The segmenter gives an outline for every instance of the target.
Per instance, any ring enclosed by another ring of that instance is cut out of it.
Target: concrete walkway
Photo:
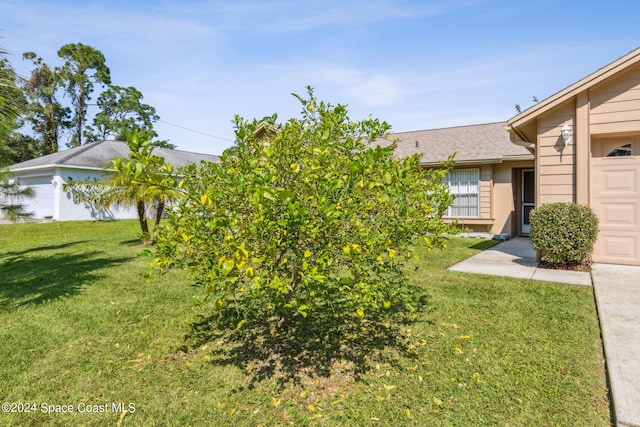
[[[449,270],[471,273],[510,277],[576,285],[591,286],[591,275],[587,272],[579,272],[538,268],[535,253],[528,238],[516,237],[477,254],[449,268]]]
[[[627,426],[640,427],[640,267],[602,264],[595,264],[592,268],[592,275],[598,312],[602,333],[608,373],[617,423],[618,426]]]
[[[602,264],[593,264],[591,273],[543,269],[537,267],[534,251],[528,239],[518,237],[497,245],[448,268],[454,271],[546,281],[574,285],[593,286],[602,335],[606,362],[617,427],[640,427],[640,267]]]

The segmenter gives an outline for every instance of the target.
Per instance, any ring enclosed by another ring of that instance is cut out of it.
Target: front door
[[[526,234],[530,233],[530,228],[529,215],[531,211],[535,206],[535,171],[532,169],[524,169],[522,172],[521,183],[522,181],[522,187],[521,220],[521,233]]]

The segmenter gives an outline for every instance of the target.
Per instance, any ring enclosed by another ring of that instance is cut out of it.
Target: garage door
[[[600,229],[594,253],[594,262],[636,265],[640,265],[640,136],[601,139],[592,140],[591,205],[600,220]]]
[[[41,218],[52,217],[54,214],[54,187],[52,184],[52,180],[53,176],[49,175],[46,176],[31,177],[20,177],[18,182],[22,186],[30,186],[34,191],[35,197],[28,199],[24,199],[22,202],[26,212],[32,212],[35,218]]]

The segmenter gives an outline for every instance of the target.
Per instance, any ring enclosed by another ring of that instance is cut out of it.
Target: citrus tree
[[[407,279],[402,266],[415,255],[414,246],[417,242],[430,249],[442,246],[447,228],[440,218],[453,200],[442,180],[451,164],[436,170],[423,170],[418,156],[394,158],[394,144],[381,147],[374,143],[389,134],[389,125],[376,119],[350,121],[345,106],[318,102],[308,87],[308,99],[297,96],[303,107],[300,117],[277,125],[276,116],[251,122],[235,117],[236,146],[224,153],[219,164],[210,163],[181,169],[178,185],[185,195],[158,234],[156,263],[162,268],[179,267],[188,268],[196,283],[206,288],[206,297],[218,311],[236,319],[230,326],[239,327],[248,321],[269,319],[280,331],[293,320],[306,321],[330,312],[344,319],[364,321],[373,313],[383,313],[408,303],[403,294]]]

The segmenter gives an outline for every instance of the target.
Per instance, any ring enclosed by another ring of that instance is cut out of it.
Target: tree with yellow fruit
[[[236,145],[221,156],[221,163],[180,169],[181,189],[187,195],[169,214],[169,220],[157,235],[157,264],[162,268],[187,268],[197,284],[201,285],[215,310],[234,328],[251,322],[268,320],[280,334],[292,325],[311,324],[317,319],[330,317],[344,323],[364,323],[394,310],[404,310],[412,303],[405,293],[407,281],[404,266],[415,254],[415,244],[437,249],[444,244],[444,234],[448,229],[441,218],[453,199],[442,180],[453,162],[438,169],[426,170],[420,167],[420,156],[394,157],[395,145],[379,146],[376,142],[389,135],[390,125],[374,118],[352,122],[345,106],[318,102],[308,87],[308,99],[295,95],[302,105],[300,117],[277,124],[277,116],[251,121],[235,117]]]

